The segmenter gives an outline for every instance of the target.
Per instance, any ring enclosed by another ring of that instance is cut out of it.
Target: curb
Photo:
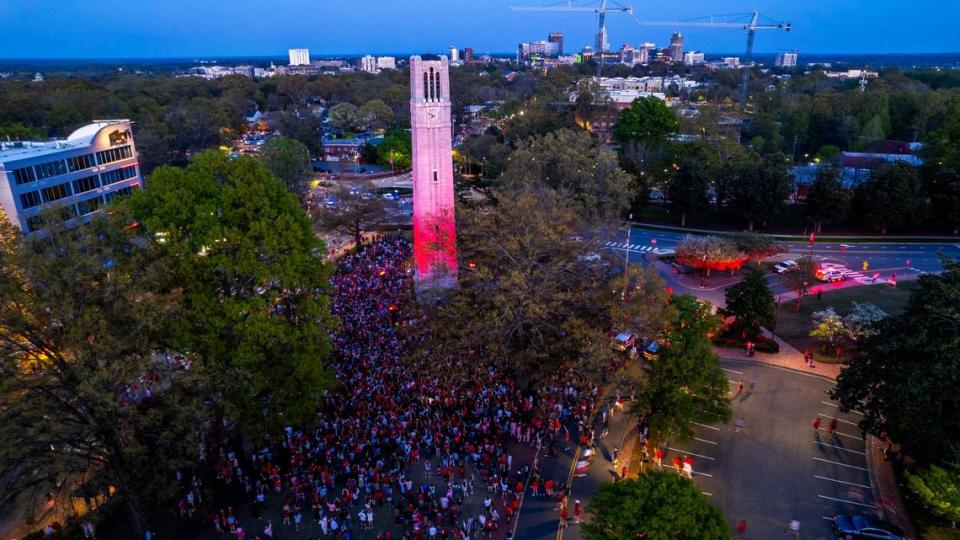
[[[874,499],[881,502],[878,508],[882,517],[903,529],[905,538],[910,539],[918,538],[903,503],[899,490],[896,485],[895,474],[892,470],[892,466],[885,460],[881,459],[880,464],[876,462],[878,454],[882,455],[879,438],[868,434],[866,438],[866,461]],[[879,482],[877,473],[880,468],[891,469],[887,471],[886,478],[894,480],[893,486]]]

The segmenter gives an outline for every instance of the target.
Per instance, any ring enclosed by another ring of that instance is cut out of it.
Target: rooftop
[[[65,139],[60,139],[44,141],[6,141],[0,142],[0,163],[19,160],[61,152],[73,148],[83,148],[91,145],[98,132],[106,127],[119,124],[129,124],[129,120],[116,119],[118,120],[98,120],[76,130]]]

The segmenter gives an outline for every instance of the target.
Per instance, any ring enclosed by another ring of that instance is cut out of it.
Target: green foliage
[[[303,191],[304,183],[312,172],[309,151],[303,144],[296,140],[283,138],[272,138],[264,144],[259,158],[266,168],[285,184],[284,185],[292,192],[297,193]]]
[[[839,171],[831,167],[823,166],[817,172],[816,178],[811,185],[807,196],[805,214],[816,223],[817,232],[819,232],[823,223],[831,224],[843,222],[847,217],[850,211],[851,197],[851,192],[841,184]]]
[[[793,181],[786,167],[787,159],[781,154],[764,155],[761,159],[745,162],[736,179],[731,186],[731,209],[737,214],[742,216],[749,224],[749,230],[753,230],[755,221],[765,224],[782,209],[785,201],[792,191]]]
[[[933,513],[955,524],[960,520],[960,473],[954,467],[944,468],[932,464],[928,469],[912,474],[908,471],[905,473],[908,487],[920,497],[926,506],[930,508]]]
[[[820,340],[826,346],[833,347],[837,344],[838,340],[848,334],[843,319],[831,306],[826,309],[821,311],[813,312],[812,317],[814,326],[809,335]]]
[[[669,136],[677,132],[679,125],[675,112],[662,101],[654,96],[635,99],[631,106],[621,111],[615,124],[613,130],[614,137],[621,142],[638,142],[648,147],[656,148],[665,145]]]
[[[832,393],[845,410],[857,410],[865,415],[860,425],[870,433],[887,432],[892,439],[902,444],[907,454],[921,461],[933,463],[954,457],[954,449],[960,446],[960,395],[956,390],[960,380],[960,364],[956,361],[960,352],[960,267],[956,261],[945,259],[943,274],[921,276],[907,308],[901,315],[887,318],[879,323],[876,334],[861,340],[857,355],[843,370]]]
[[[358,111],[362,125],[367,129],[378,130],[382,130],[388,127],[393,119],[393,110],[385,104],[383,100],[375,99],[365,103]]]
[[[572,201],[585,216],[594,216],[603,219],[620,217],[629,203],[630,177],[620,169],[615,157],[598,146],[588,134],[582,131],[560,130],[541,137],[531,138],[519,147],[507,160],[507,167],[501,179],[501,185],[508,186],[524,184],[531,185],[542,183]]]
[[[667,197],[669,205],[672,211],[681,215],[681,225],[685,227],[687,216],[696,215],[703,212],[709,205],[707,190],[714,178],[719,166],[714,159],[715,155],[706,148],[700,145],[683,145],[674,150],[675,155],[669,168],[665,166],[667,174],[671,175],[667,187]]]
[[[676,311],[676,316],[662,336],[664,344],[657,359],[652,362],[648,384],[639,391],[634,409],[638,413],[649,412],[650,428],[657,438],[667,441],[688,440],[693,436],[693,423],[727,422],[731,415],[728,393],[728,381],[713,350],[708,334],[719,326],[721,318],[711,313],[711,306],[688,294],[672,297],[671,305]]]
[[[693,268],[708,269],[715,267],[720,263],[733,261],[744,257],[743,253],[739,250],[735,242],[726,237],[687,235],[682,238],[676,249],[676,259],[680,263]]]
[[[775,305],[774,297],[766,281],[765,274],[759,267],[751,266],[747,270],[743,279],[738,283],[727,289],[725,293],[726,309],[736,317],[738,325],[747,332],[748,338],[756,335],[762,325],[768,325],[773,321]]]
[[[402,129],[393,129],[386,134],[383,140],[377,148],[378,158],[379,163],[391,166],[394,169],[407,169],[411,167],[412,159],[412,149],[411,134],[408,130]]]
[[[582,535],[588,540],[631,540],[641,538],[648,540],[689,540],[702,539],[721,540],[730,538],[729,528],[721,512],[709,504],[707,497],[690,481],[672,472],[652,470],[634,479],[629,479],[614,483],[604,483],[587,505],[588,520],[581,525]]]
[[[855,214],[867,225],[884,235],[890,230],[903,229],[920,222],[926,212],[926,203],[918,170],[911,165],[901,162],[896,162],[876,171],[869,179],[856,188],[854,200]]]
[[[142,241],[128,227],[132,217],[122,208],[113,207],[109,213],[94,217],[89,225],[66,227],[57,209],[46,214],[43,233],[22,239],[3,218],[0,226],[0,385],[0,434],[8,443],[0,446],[0,475],[7,481],[0,503],[28,511],[38,508],[51,490],[64,499],[105,494],[109,485],[118,490],[112,500],[122,508],[123,529],[129,538],[142,537],[144,525],[167,528],[174,518],[170,502],[178,492],[174,472],[194,462],[202,430],[207,420],[203,402],[208,374],[202,365],[182,370],[163,360],[170,354],[193,358],[189,351],[169,346],[165,322],[183,315],[183,291],[166,281],[167,261],[158,256],[156,243]]]
[[[323,246],[312,231],[311,223],[296,198],[256,159],[243,157],[233,160],[216,152],[206,152],[185,169],[165,167],[153,172],[145,189],[135,193],[128,204],[150,238],[158,234],[171,279],[183,290],[185,305],[183,316],[168,320],[168,341],[179,349],[195,352],[206,366],[223,373],[222,385],[247,419],[275,425],[312,418],[323,391],[330,381],[322,362],[329,353],[329,332],[331,325],[327,295],[329,264],[322,259]]]
[[[887,313],[876,305],[868,302],[863,303],[857,302],[853,302],[850,312],[845,315],[843,319],[843,324],[846,330],[847,335],[853,340],[857,340],[873,336],[877,333],[877,325],[884,319],[888,317]]]
[[[347,102],[345,103],[340,103],[330,108],[328,115],[332,127],[339,132],[347,136],[363,129],[364,121],[359,108],[351,103]]]

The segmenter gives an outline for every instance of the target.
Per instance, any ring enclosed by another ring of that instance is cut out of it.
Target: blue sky
[[[437,52],[451,45],[474,48],[478,52],[512,52],[518,42],[544,39],[549,31],[563,31],[568,51],[592,43],[597,19],[591,14],[509,12],[509,5],[551,5],[555,0],[65,0],[0,0],[0,58],[188,57],[282,55],[291,47],[307,47],[314,54]],[[612,46],[649,41],[665,46],[672,28],[639,27],[633,19],[686,20],[707,15],[748,12],[757,9],[775,19],[794,23],[794,32],[761,32],[757,39],[757,52],[775,52],[797,48],[803,53],[960,52],[960,0],[723,0],[688,0],[681,2],[620,0],[636,9],[635,15],[608,15],[608,29]],[[687,48],[711,53],[738,52],[744,48],[743,32],[734,30],[694,29],[686,30]]]

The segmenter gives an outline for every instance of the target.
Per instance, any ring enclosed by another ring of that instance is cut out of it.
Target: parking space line
[[[728,379],[728,381],[731,385],[732,384],[736,385],[740,383],[740,381],[736,381],[731,379]]]
[[[825,520],[830,521],[832,522],[834,519],[833,517],[821,516],[821,518]]]
[[[866,468],[842,463],[828,460],[822,458],[814,457],[811,459],[823,462],[841,466],[859,470],[866,472],[867,470]]]
[[[693,474],[703,476],[712,478],[713,476],[713,475],[696,471],[693,471]]]
[[[857,426],[859,425],[857,423],[845,420],[835,417],[820,413],[818,413],[818,416],[837,420],[838,422],[842,422],[850,425]]]
[[[694,440],[710,444],[715,445],[719,444],[718,443],[714,441],[711,441],[695,437],[694,436]]]
[[[871,487],[867,485],[858,484],[858,483],[849,482],[831,478],[818,475],[814,475],[815,478],[843,484],[862,488],[867,489],[871,489]]]
[[[842,499],[835,498],[817,494],[817,497],[838,502],[860,506],[873,509],[876,509],[876,506],[868,504]]]
[[[814,441],[815,444],[832,448],[838,450],[857,454],[865,457],[865,453],[854,450],[847,449],[842,447],[838,447],[834,445],[828,444],[821,441]]]
[[[851,438],[862,441],[864,440],[863,438],[853,435],[851,435],[835,431],[834,434],[839,436]]]
[[[821,401],[821,403],[839,409],[839,405],[829,402],[825,401]],[[857,414],[863,416],[863,413],[862,413],[858,411],[853,410],[849,411],[846,411],[853,414]]]
[[[713,461],[714,459],[715,458],[694,453],[689,451],[685,451],[670,447],[666,447],[670,450],[672,450],[681,454],[686,454]]]
[[[694,426],[695,425],[706,428],[712,429],[716,431],[720,431],[720,428],[713,426],[706,425],[694,422]]]
[[[721,368],[725,371],[731,372],[739,375],[743,375],[743,372],[727,368]]]
[[[700,493],[704,493],[702,494],[709,496],[713,496],[712,493],[707,492],[703,491]]]

